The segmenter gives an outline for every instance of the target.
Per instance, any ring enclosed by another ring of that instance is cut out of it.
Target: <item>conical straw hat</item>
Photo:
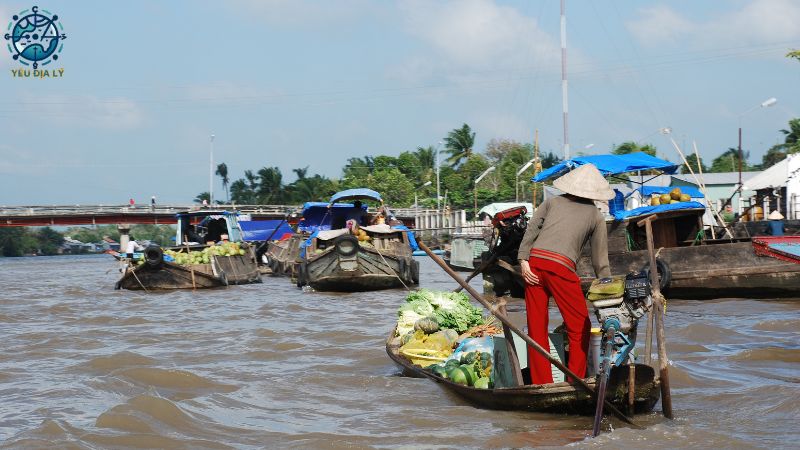
[[[584,164],[571,171],[555,180],[553,186],[562,191],[576,196],[593,200],[604,201],[613,199],[615,195],[609,184],[596,167],[592,164]]]
[[[768,217],[769,220],[780,220],[784,219],[784,217],[781,213],[776,210],[775,210],[771,212]]]

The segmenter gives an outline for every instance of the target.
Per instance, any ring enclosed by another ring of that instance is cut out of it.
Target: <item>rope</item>
[[[139,279],[135,272],[135,268],[133,268],[132,270],[131,268],[131,273],[137,281],[144,291],[148,294],[150,293]]]
[[[627,250],[630,251],[640,248],[638,246],[627,229],[625,231]]]
[[[692,243],[692,246],[696,245],[702,241],[704,239],[705,235],[705,230],[700,230],[696,235],[696,236]]]
[[[665,297],[659,292],[655,295],[653,296],[655,300],[660,301],[663,306],[663,314],[666,315],[667,309],[667,301]]]
[[[373,247],[378,254],[386,265],[398,279],[404,287],[405,289],[410,291],[410,288],[406,285],[402,279],[386,260],[382,254],[377,247],[373,245]]]

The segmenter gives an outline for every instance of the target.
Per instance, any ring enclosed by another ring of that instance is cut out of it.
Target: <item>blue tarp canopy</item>
[[[298,224],[298,230],[304,232],[313,232],[317,230],[328,230],[332,229],[332,225],[336,223],[342,227],[347,219],[363,216],[367,208],[366,205],[362,205],[361,211],[358,215],[355,206],[351,203],[335,203],[331,205],[324,202],[306,202],[303,206],[302,215],[303,217]]]
[[[348,200],[365,199],[369,199],[377,201],[382,202],[382,198],[378,192],[369,189],[363,188],[358,188],[354,189],[350,189],[336,193],[330,199],[329,203],[333,203],[340,200]]]
[[[283,220],[260,220],[256,221],[243,221],[239,222],[243,233],[243,241],[264,241],[268,239],[275,240],[281,239],[286,233],[291,234],[295,231]]]
[[[630,210],[626,210],[616,211],[612,213],[615,219],[616,220],[620,221],[626,218],[653,214],[661,212],[685,209],[700,209],[705,210],[705,206],[698,202],[689,201],[691,202],[683,202],[653,206],[644,206]]]
[[[701,191],[697,188],[692,186],[641,186],[639,189],[643,196],[650,196],[653,194],[667,194],[677,187],[682,193],[687,194],[692,198],[705,198]]]
[[[535,182],[539,182],[558,177],[579,166],[590,163],[596,166],[604,176],[613,175],[644,170],[658,170],[670,175],[676,172],[680,165],[651,156],[643,152],[629,154],[619,155],[607,154],[583,156],[561,162],[541,172],[531,179]]]

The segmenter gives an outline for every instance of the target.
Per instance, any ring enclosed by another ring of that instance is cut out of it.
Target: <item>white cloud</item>
[[[135,129],[143,123],[144,115],[139,105],[133,100],[122,97],[101,98],[93,95],[84,95],[70,96],[57,94],[42,96],[23,95],[21,101],[16,105],[20,111],[20,117],[29,117],[31,121],[44,122],[50,121],[60,126],[74,126],[115,130]]]
[[[538,66],[549,66],[557,71],[560,57],[560,43],[540,28],[535,18],[527,17],[512,7],[498,5],[490,0],[452,0],[440,3],[421,0],[408,0],[400,3],[400,8],[407,32],[429,45],[434,54],[432,63],[427,67],[480,69],[519,68],[523,65],[528,66],[532,60]]]
[[[671,44],[684,40],[696,47],[706,47],[724,44],[729,47],[735,45],[761,44],[781,42],[800,39],[800,2],[793,0],[752,0],[740,9],[714,15],[707,21],[691,20],[668,6],[661,5],[639,9],[639,16],[627,24],[629,31],[644,45],[653,46]],[[720,5],[728,5],[720,1]]]

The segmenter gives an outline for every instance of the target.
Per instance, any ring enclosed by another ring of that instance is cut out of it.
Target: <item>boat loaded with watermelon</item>
[[[116,255],[118,259],[124,263],[122,276],[115,285],[115,289],[146,290],[191,289],[220,287],[235,284],[260,283],[261,279],[256,262],[253,246],[242,240],[242,231],[237,219],[238,213],[229,211],[213,211],[203,210],[181,213],[177,215],[176,245],[165,249],[158,246],[148,246],[142,253]]]
[[[405,376],[430,379],[476,406],[489,409],[514,410],[590,415],[596,411],[596,403],[586,387],[594,390],[597,384],[593,373],[583,380],[584,386],[576,382],[562,381],[541,385],[531,385],[525,344],[511,338],[511,333],[493,316],[483,316],[480,309],[475,308],[464,293],[436,292],[423,289],[409,294],[398,310],[398,322],[386,340],[386,352]],[[626,348],[623,355],[614,348],[615,354],[622,363],[614,366],[607,381],[605,399],[617,408],[627,410],[629,415],[651,411],[660,397],[660,385],[653,368],[648,365],[629,363],[636,358]],[[569,358],[562,345],[557,352],[557,357],[564,362]],[[630,382],[632,372],[634,380]]]

